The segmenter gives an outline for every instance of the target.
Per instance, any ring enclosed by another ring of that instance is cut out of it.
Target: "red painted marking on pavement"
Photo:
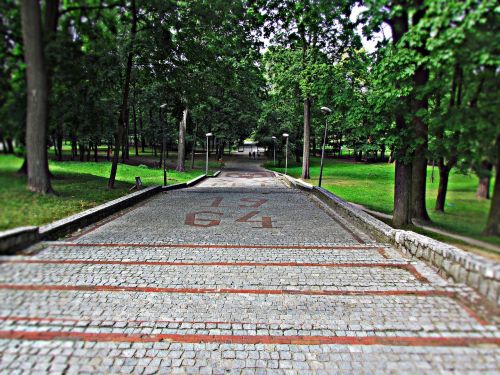
[[[500,347],[500,338],[450,337],[379,337],[375,336],[363,337],[341,336],[269,336],[247,335],[222,335],[172,334],[138,334],[104,333],[58,332],[14,331],[0,331],[0,339],[39,341],[58,340],[74,340],[100,342],[154,342],[169,341],[183,343],[227,343],[250,344],[277,344],[310,345],[332,344],[343,345],[377,345],[400,346],[445,346],[464,347],[488,344]]]
[[[403,290],[388,290],[384,291],[378,290],[367,290],[363,291],[355,290],[277,290],[273,289],[269,290],[265,289],[233,289],[223,288],[219,289],[213,288],[177,288],[155,287],[139,287],[123,286],[101,285],[54,285],[32,284],[0,284],[0,289],[17,290],[38,290],[42,291],[46,290],[77,291],[96,291],[119,292],[139,292],[162,293],[209,293],[232,294],[277,294],[318,295],[346,295],[353,296],[376,295],[386,296],[397,295],[422,296],[439,296],[454,297],[455,293],[451,292],[434,290],[421,291]]]
[[[371,245],[355,246],[334,246],[286,245],[243,245],[221,244],[177,244],[137,243],[83,243],[61,242],[56,243],[51,243],[50,246],[65,247],[132,247],[165,248],[195,248],[218,249],[273,249],[324,250],[381,250],[380,246]]]
[[[348,268],[357,267],[364,268],[368,267],[393,268],[403,269],[409,272],[418,280],[424,282],[430,282],[418,272],[415,267],[409,264],[385,263],[310,263],[288,262],[271,262],[267,263],[261,262],[180,262],[158,261],[127,261],[87,260],[65,259],[57,260],[35,259],[23,259],[21,260],[16,260],[1,262],[0,263],[27,264],[89,264],[118,265],[128,265],[133,266],[137,265],[144,266],[232,266],[237,267],[242,266],[265,267],[313,267]]]

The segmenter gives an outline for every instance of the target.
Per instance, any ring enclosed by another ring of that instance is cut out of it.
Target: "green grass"
[[[129,188],[134,184],[135,176],[140,176],[145,186],[159,185],[163,183],[163,170],[131,166],[120,164],[117,173],[116,188],[112,190],[107,190],[107,185],[111,164],[103,162],[50,162],[50,169],[55,177],[52,181],[53,187],[57,195],[49,195],[45,196],[32,193],[26,189],[26,177],[15,174],[22,164],[22,159],[12,155],[0,155],[0,230],[29,225],[42,225],[98,205],[129,193]],[[203,174],[204,169],[196,169],[180,173],[172,170],[168,170],[168,185],[187,181]]]
[[[332,159],[326,159],[323,174],[323,187],[348,201],[359,204],[376,211],[391,214],[393,210],[394,165],[385,163],[370,164],[349,162]],[[486,223],[491,201],[479,200],[474,196],[479,179],[473,174],[467,175],[461,174],[454,170],[451,173],[444,214],[435,212],[434,209],[437,193],[439,174],[436,167],[434,183],[427,183],[427,196],[426,200],[428,211],[434,226],[448,231],[467,236],[495,244],[500,246],[500,237],[484,237],[481,233]],[[319,158],[313,158],[311,164],[311,178],[308,182],[317,186],[319,174]],[[288,169],[288,174],[294,177],[301,177],[301,167],[293,164]],[[265,164],[267,168],[280,172],[284,172],[284,168],[274,168],[272,162]],[[432,167],[428,167],[428,179],[431,173]]]

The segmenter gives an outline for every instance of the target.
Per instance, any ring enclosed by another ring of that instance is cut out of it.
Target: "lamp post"
[[[166,145],[166,141],[165,124],[163,120],[163,118],[161,115],[162,119],[162,123],[163,141],[162,154],[163,166],[163,170],[164,174],[163,179],[164,180],[163,185],[165,188],[167,185],[167,165],[165,155]],[[160,114],[162,114],[162,110],[168,105],[165,103],[160,106]]]
[[[273,152],[273,158],[274,166],[276,166],[276,137],[274,136],[272,136],[273,142],[273,147],[274,145]]]
[[[325,147],[327,135],[328,121],[326,116],[330,114],[331,114],[332,110],[327,107],[321,107],[321,112],[326,115],[325,116],[325,127],[323,140],[321,157],[320,170],[320,174],[319,179],[318,186],[321,187],[323,171]]]
[[[208,170],[209,152],[209,138],[213,136],[213,133],[206,133],[206,173],[204,174],[208,175]]]
[[[288,142],[289,134],[287,133],[283,133],[283,137],[286,139],[285,150],[285,175],[287,175],[288,155],[288,151],[287,153],[288,147]]]

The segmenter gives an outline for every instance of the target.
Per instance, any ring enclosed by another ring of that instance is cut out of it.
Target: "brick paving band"
[[[21,340],[62,340],[66,339],[99,342],[159,342],[166,341],[182,343],[226,343],[249,344],[277,344],[310,345],[335,344],[340,345],[382,345],[405,346],[452,346],[465,347],[489,344],[500,346],[500,338],[450,337],[369,337],[337,336],[333,337],[321,336],[248,336],[226,335],[154,334],[120,334],[110,333],[102,334],[75,332],[52,332],[20,331],[0,331],[0,339]]]

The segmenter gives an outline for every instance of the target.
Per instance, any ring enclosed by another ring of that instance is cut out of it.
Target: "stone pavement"
[[[248,159],[228,165],[219,178],[206,180],[194,188],[163,193],[60,241],[48,242],[19,255],[0,257],[0,372],[7,374],[137,373],[250,374],[342,373],[359,374],[406,373],[410,374],[467,373],[495,374],[500,372],[500,335],[497,316],[488,315],[478,302],[478,296],[464,285],[449,283],[423,263],[405,258],[387,244],[379,243],[309,195],[286,187],[279,179]]]

